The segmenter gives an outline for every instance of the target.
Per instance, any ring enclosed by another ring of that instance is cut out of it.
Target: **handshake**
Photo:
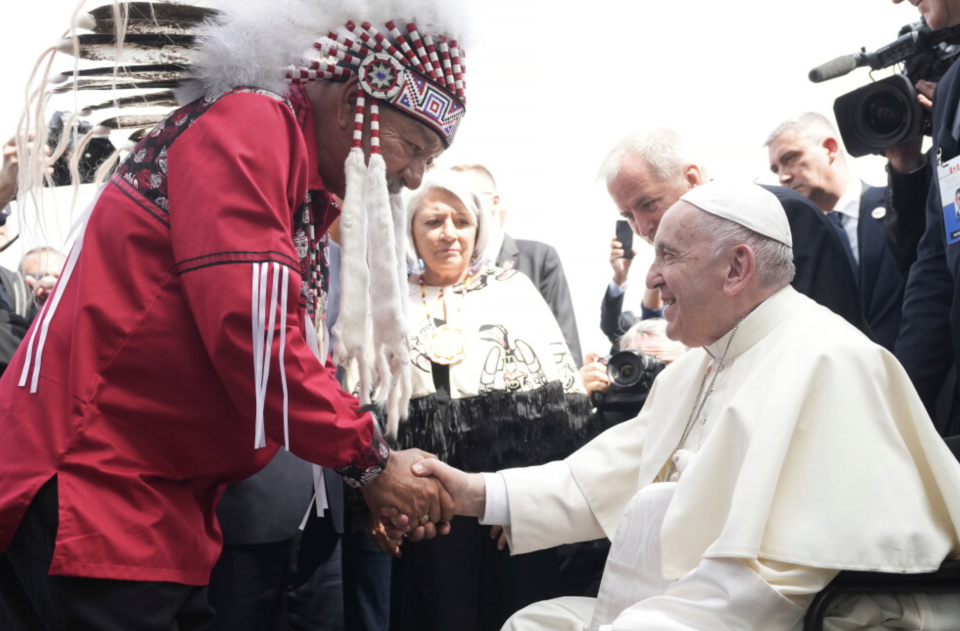
[[[385,469],[377,478],[362,488],[364,498],[374,515],[378,516],[390,538],[399,539],[405,536],[413,541],[432,538],[439,534],[449,534],[450,522],[454,515],[482,517],[485,511],[486,495],[484,480],[481,474],[468,474],[439,461],[435,456],[417,449],[391,452]]]

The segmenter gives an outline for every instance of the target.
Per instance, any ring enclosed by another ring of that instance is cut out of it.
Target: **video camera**
[[[870,53],[865,51],[843,56],[812,69],[808,79],[817,83],[842,76],[859,67],[868,66],[873,70],[904,64],[899,73],[840,96],[835,100],[834,111],[839,131],[847,151],[855,158],[873,153],[881,154],[883,150],[930,133],[932,120],[928,113],[918,102],[914,84],[921,79],[937,83],[960,53],[960,26],[933,31],[922,21],[902,27],[895,41]]]
[[[90,183],[94,182],[97,169],[100,165],[111,157],[115,149],[109,138],[93,136],[83,148],[83,152],[78,163],[80,179],[80,183]],[[63,186],[71,184],[71,178],[69,164],[75,150],[73,138],[68,143],[67,149],[54,164],[52,178],[54,186]],[[48,142],[51,152],[55,150],[61,138],[63,133],[74,134],[74,128],[64,128],[69,116],[68,112],[56,112],[51,119],[48,128]],[[77,139],[83,136],[93,128],[89,122],[81,121],[74,124]]]
[[[606,392],[594,392],[592,397],[594,406],[602,412],[623,412],[633,416],[637,414],[643,406],[655,378],[667,365],[662,361],[637,349],[627,349],[611,355],[599,361],[606,364],[610,385]]]

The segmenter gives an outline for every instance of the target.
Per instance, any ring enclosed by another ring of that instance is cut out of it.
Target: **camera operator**
[[[666,321],[661,318],[649,318],[636,323],[620,338],[619,351],[604,359],[596,359],[585,365],[580,370],[586,391],[595,405],[603,430],[621,422],[635,417],[642,407],[654,379],[664,367],[675,360],[687,350],[683,344],[670,340],[666,335]],[[642,374],[622,374],[612,385],[608,369],[611,364],[623,364],[621,354],[639,350],[636,356],[639,360],[628,363],[629,368],[640,367]]]
[[[935,419],[938,431],[944,436],[960,435],[960,408],[956,390],[945,401],[953,411],[937,415],[937,398],[951,369],[960,359],[960,306],[957,300],[957,285],[960,280],[960,244],[956,237],[946,231],[947,213],[954,213],[952,197],[942,198],[937,177],[933,177],[927,197],[926,228],[919,242],[917,262],[911,267],[905,293],[900,334],[895,347],[895,353],[909,374],[927,409]],[[960,161],[960,128],[957,124],[960,101],[960,66],[955,62],[940,81],[934,96],[931,165],[957,166]],[[960,0],[912,0],[929,27],[935,31],[960,24]]]

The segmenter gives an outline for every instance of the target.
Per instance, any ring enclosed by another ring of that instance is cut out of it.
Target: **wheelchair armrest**
[[[816,595],[807,612],[804,622],[804,631],[822,631],[824,619],[829,608],[837,597],[849,594],[888,593],[911,593],[915,592],[936,593],[960,592],[960,560],[946,560],[936,572],[915,574],[846,571],[840,572],[830,584]]]

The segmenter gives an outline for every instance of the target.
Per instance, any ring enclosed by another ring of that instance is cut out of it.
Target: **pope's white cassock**
[[[516,615],[504,628],[513,630],[672,631],[700,629],[799,629],[812,598],[842,569],[913,573],[935,571],[944,559],[959,555],[960,466],[936,432],[908,378],[893,356],[834,314],[786,286],[762,303],[733,330],[709,347],[692,350],[660,374],[639,417],[605,433],[564,461],[486,475],[487,509],[483,523],[506,524],[511,550],[515,554],[606,536],[614,540],[598,599],[568,598],[537,604]],[[926,604],[910,600],[897,615],[923,618]],[[691,428],[683,449],[674,453],[689,422]],[[706,400],[698,414],[694,409],[699,389]],[[725,351],[724,369],[715,372]]]

